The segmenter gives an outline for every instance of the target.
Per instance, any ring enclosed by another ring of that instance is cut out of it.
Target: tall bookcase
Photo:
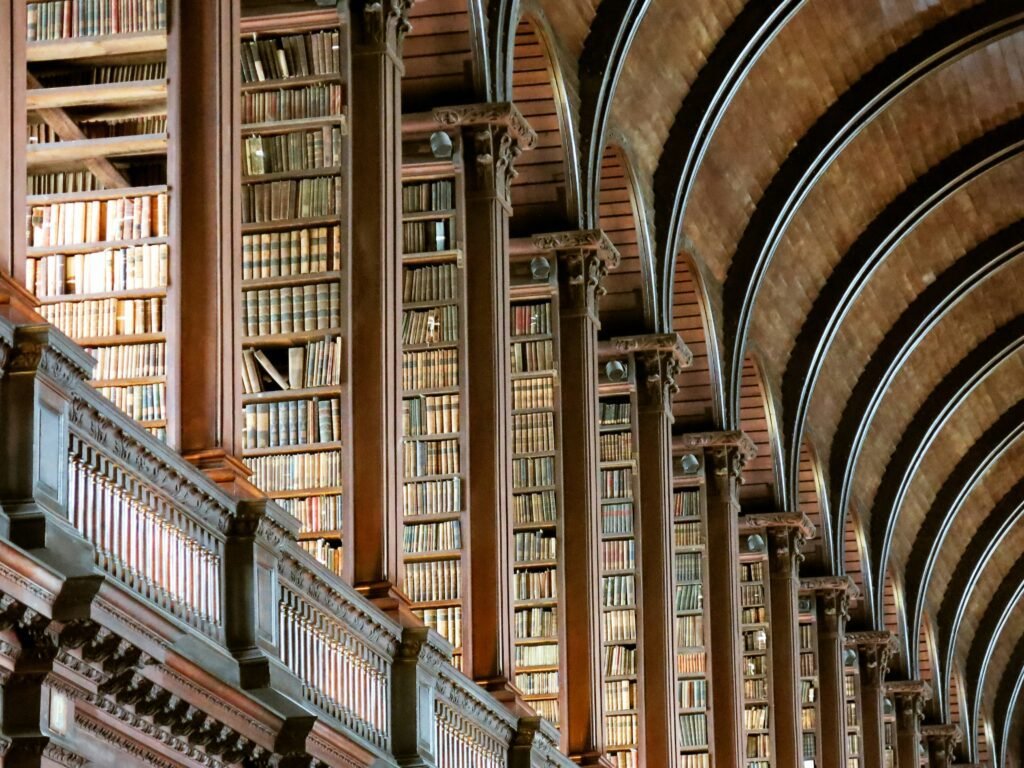
[[[884,701],[883,714],[883,750],[884,768],[894,768],[896,763],[895,753],[896,745],[896,720],[895,705],[893,699],[887,695]]]
[[[847,768],[862,768],[862,743],[860,701],[860,683],[859,668],[857,652],[850,647],[844,651],[844,695],[846,702],[846,762]]]
[[[799,651],[801,718],[802,740],[802,768],[816,768],[821,762],[821,748],[818,736],[818,730],[820,719],[819,696],[818,634],[816,602],[813,594],[802,593],[799,597]]]
[[[712,703],[710,682],[709,607],[705,600],[708,579],[707,516],[703,468],[695,455],[679,454],[673,457],[673,557],[676,657],[676,693],[679,716],[677,735],[681,768],[708,768],[711,764]]]
[[[453,663],[460,667],[464,655],[463,614],[468,611],[467,571],[462,557],[468,543],[466,477],[467,466],[466,419],[465,275],[461,245],[464,241],[461,201],[463,197],[459,134],[453,138],[453,160],[430,160],[411,142],[406,151],[402,190],[403,277],[403,553],[406,589],[416,614],[450,642],[455,649]]]
[[[746,736],[745,753],[747,768],[774,768],[774,745],[772,735],[771,627],[768,566],[765,540],[760,533],[740,536],[741,640],[743,655],[744,722]]]
[[[600,565],[602,585],[602,616],[603,686],[606,749],[616,768],[637,768],[642,650],[638,610],[637,522],[639,493],[637,455],[638,444],[636,386],[634,367],[629,356],[601,359],[598,370],[599,392],[599,463],[601,498],[601,541]]]
[[[287,13],[250,16],[242,20],[241,56],[242,270],[242,369],[244,424],[243,451],[255,483],[302,522],[301,545],[333,572],[344,574],[342,543],[352,515],[347,512],[344,449],[347,431],[345,339],[349,304],[346,264],[348,251],[349,147],[346,112],[349,59],[346,17],[338,9],[317,9],[311,4]]]
[[[167,0],[114,0],[103,5],[72,0],[65,2],[27,2],[27,12],[27,257],[20,277],[41,302],[40,313],[88,350],[97,360],[92,383],[116,405],[158,437],[166,439],[168,422],[167,369],[175,338],[164,331],[177,310],[168,226],[170,201],[167,184],[167,70],[168,24]]]
[[[560,654],[565,632],[560,600],[564,593],[561,568],[563,553],[561,490],[562,485],[558,339],[559,330],[557,264],[544,257],[514,259],[511,265],[511,374],[513,432],[512,437],[512,504],[514,539],[513,588],[516,684],[535,711],[558,727],[563,706],[561,681],[564,660]]]

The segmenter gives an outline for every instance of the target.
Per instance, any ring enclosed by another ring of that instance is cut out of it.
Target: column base
[[[250,499],[263,498],[266,494],[249,481],[251,472],[242,460],[221,448],[210,448],[183,454],[184,458],[198,468],[224,491],[238,499]]]
[[[412,611],[412,606],[408,596],[388,581],[365,584],[359,584],[355,585],[356,590],[377,607],[404,628],[420,627],[424,624]]]

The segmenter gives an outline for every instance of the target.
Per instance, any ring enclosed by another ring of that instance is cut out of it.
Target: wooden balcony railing
[[[477,686],[452,668],[446,666],[439,675],[434,708],[434,720],[438,765],[478,768],[507,768],[510,743],[516,732],[517,721],[506,709]]]

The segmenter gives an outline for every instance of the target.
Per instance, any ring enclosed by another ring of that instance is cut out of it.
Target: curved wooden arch
[[[904,677],[908,677],[908,673],[911,656],[911,637],[907,629],[906,614],[903,598],[902,586],[894,576],[892,570],[888,569],[882,582],[881,597],[881,605],[882,627],[892,632],[896,640],[897,655],[894,663],[890,660],[890,668],[898,672]]]
[[[1024,558],[1016,562],[990,599],[989,604],[979,623],[967,655],[966,681],[972,694],[965,709],[970,713],[969,722],[979,722],[982,696],[990,663],[998,641],[1014,608],[1024,596]],[[971,759],[977,759],[977,732],[965,730]]]
[[[470,39],[472,55],[473,79],[478,98],[486,102],[495,101],[494,96],[491,60],[491,51],[488,42],[487,30],[488,16],[486,0],[467,0],[470,28]]]
[[[1009,675],[1003,679],[997,691],[995,705],[993,709],[996,720],[995,731],[999,736],[998,749],[992,751],[999,755],[998,764],[1006,767],[1010,740],[1010,730],[1017,707],[1022,704],[1021,693],[1024,688],[1024,636],[1018,639],[1011,657],[1008,669],[1020,669],[1016,679]]]
[[[592,22],[579,59],[580,101],[579,125],[582,155],[581,173],[582,217],[585,228],[593,228],[596,222],[602,160],[604,153],[610,111],[620,76],[636,33],[650,5],[652,0],[624,0],[618,3],[601,3]]]
[[[946,538],[964,503],[989,470],[1011,446],[1024,436],[1024,398],[999,417],[966,452],[943,483],[926,513],[914,542],[905,568],[908,602],[912,606],[916,632],[923,611],[935,565]]]
[[[768,511],[788,508],[780,495],[780,469],[781,443],[779,437],[776,400],[755,349],[745,359],[743,375],[743,388],[746,393],[741,398],[739,426],[752,440],[757,448],[757,455],[744,466],[744,483],[740,487],[740,502],[745,511]],[[754,490],[760,486],[768,486],[771,496],[759,494]]]
[[[671,290],[676,258],[682,243],[682,225],[686,205],[702,160],[718,124],[750,69],[778,33],[807,0],[785,0],[775,3],[746,3],[712,51],[676,113],[654,174],[653,183],[655,198],[655,226],[660,235],[656,257],[663,286],[662,291],[666,303],[662,310],[666,319],[671,320]]]
[[[490,0],[488,7],[488,42],[487,47],[491,63],[489,88],[492,98],[497,101],[510,101],[512,97],[513,56],[516,30],[520,14],[519,0]]]
[[[812,545],[811,551],[806,554],[806,558],[811,567],[824,573],[835,573],[835,553],[834,538],[827,493],[828,485],[818,459],[817,453],[809,440],[805,439],[801,446],[800,457],[800,471],[796,491],[797,508],[805,512],[815,525],[816,531],[815,538],[810,541]],[[814,543],[820,543],[820,555],[815,552]]]
[[[894,459],[887,465],[874,498],[871,517],[871,552],[875,561],[876,575],[883,573],[879,564],[888,562],[888,554],[902,504],[914,475],[929,448],[949,418],[976,387],[1004,361],[1024,347],[1024,315],[1019,315],[995,331],[962,358],[927,397],[912,418],[892,454]]]
[[[773,177],[747,224],[727,273],[723,289],[725,343],[727,413],[735,408],[737,401],[737,384],[756,298],[775,251],[794,215],[818,179],[852,140],[896,99],[929,74],[1024,26],[1024,12],[1002,4],[983,4],[964,11],[937,24],[887,57],[837,98],[799,142]],[[787,451],[799,444],[799,434],[787,439]],[[798,412],[791,423],[800,424]]]
[[[852,511],[845,518],[844,530],[838,542],[837,563],[842,563],[842,573],[851,576],[861,593],[860,601],[851,606],[851,617],[857,619],[862,626],[875,628],[874,602],[875,586],[871,580],[870,554],[865,533],[856,513]]]
[[[792,441],[802,435],[807,410],[829,348],[843,320],[872,275],[909,233],[946,201],[986,173],[1024,153],[1024,118],[1015,119],[993,130],[948,156],[918,179],[886,207],[852,245],[830,276],[816,299],[798,336],[783,378],[784,426],[788,465],[792,464],[790,453]],[[890,358],[873,356],[864,375],[860,378],[843,416],[844,423],[860,414],[859,422],[839,428],[830,459],[831,476],[838,482],[833,487],[833,507],[842,510],[848,502],[850,486],[863,441],[886,388],[923,334],[930,328],[935,312],[945,311],[954,304],[935,287],[929,286],[907,309],[895,327],[888,332],[879,351],[900,340],[899,353]],[[942,281],[944,286],[951,287],[945,280],[956,281],[957,271]],[[922,311],[934,304],[935,308],[931,314]],[[871,399],[854,401],[871,393]],[[787,465],[787,474],[791,475],[793,468]]]

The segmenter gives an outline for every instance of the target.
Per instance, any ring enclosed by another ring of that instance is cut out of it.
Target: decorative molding
[[[895,650],[895,636],[888,630],[878,631],[872,630],[846,633],[846,645],[855,647],[861,656],[863,676],[870,685],[882,686],[889,667],[889,662]]]
[[[621,260],[620,254],[602,229],[592,229],[551,233],[534,236],[533,243],[540,250],[553,252],[560,262],[559,275],[563,308],[569,311],[587,314],[598,323],[597,301],[606,291],[602,283],[609,270],[616,268]]]
[[[369,0],[363,5],[362,14],[369,42],[381,47],[392,48],[400,58],[405,35],[413,29],[408,16],[414,0]]]
[[[884,688],[886,693],[890,695],[900,697],[919,696],[926,700],[930,700],[932,694],[931,687],[927,682],[920,680],[902,680],[900,681],[886,681]]]
[[[274,549],[280,549],[287,542],[296,542],[301,523],[296,518],[286,513],[270,499],[240,500],[235,511],[227,520],[226,534],[241,537],[254,536],[262,540]]]
[[[679,389],[676,379],[683,369],[692,364],[692,352],[685,344],[679,334],[670,333],[617,337],[612,340],[612,344],[619,352],[633,354],[643,378],[646,389],[650,397],[657,398],[667,407],[670,405],[672,397]]]
[[[853,597],[859,596],[859,589],[851,577],[844,575],[842,576],[824,576],[802,577],[800,581],[800,590],[819,593],[844,592]]]
[[[233,717],[245,722],[253,731],[257,732],[271,743],[276,737],[275,731],[269,726],[235,706],[222,697],[214,696],[208,689],[198,685],[189,678],[169,667],[161,666],[161,671],[163,675],[174,683],[176,687],[187,690],[201,700],[203,709],[211,709],[215,707]]]
[[[100,596],[93,601],[93,609],[106,614],[114,621],[123,625],[162,650],[169,648],[171,644],[169,640],[159,635],[109,601]]]
[[[49,741],[42,751],[42,756],[67,768],[81,768],[87,764],[88,760],[67,748],[53,741]]]
[[[741,467],[757,455],[757,448],[751,438],[742,431],[716,431],[712,432],[692,432],[684,433],[673,441],[685,451],[692,451],[703,450],[707,451],[726,448],[736,449],[741,463]]]
[[[586,230],[573,230],[535,235],[532,239],[534,247],[541,251],[548,251],[558,253],[568,251],[594,251],[604,254],[609,263],[609,268],[617,267],[621,258],[618,251],[602,229],[588,229]]]
[[[479,127],[502,128],[508,135],[510,141],[515,143],[519,150],[516,155],[523,151],[531,149],[536,145],[537,135],[519,109],[512,102],[491,102],[485,103],[436,108],[432,110],[433,120],[443,128]]]
[[[452,667],[445,665],[440,671],[437,687],[437,703],[450,708],[459,715],[465,718],[473,725],[483,730],[489,737],[499,740],[507,747],[516,736],[515,720],[505,707],[482,691],[477,691],[470,688],[471,684],[459,679],[458,674]]]
[[[153,751],[146,748],[137,741],[127,737],[83,713],[76,711],[74,719],[76,726],[100,741],[128,754],[148,764],[160,768],[179,768],[179,764],[165,758]]]
[[[13,584],[39,598],[48,605],[52,605],[56,598],[56,594],[41,586],[10,567],[4,563],[0,562],[0,580],[5,580]],[[4,598],[8,597],[5,593]],[[11,600],[15,600],[12,596]]]
[[[812,538],[816,532],[815,526],[805,514],[800,512],[769,512],[748,514],[741,517],[739,523],[741,532],[757,530],[766,530],[774,528],[784,528],[795,529],[807,539]]]
[[[53,327],[49,325],[27,325],[16,328],[13,341],[14,349],[7,366],[8,373],[43,373],[67,390],[71,389],[90,378],[94,362],[86,353]]]

